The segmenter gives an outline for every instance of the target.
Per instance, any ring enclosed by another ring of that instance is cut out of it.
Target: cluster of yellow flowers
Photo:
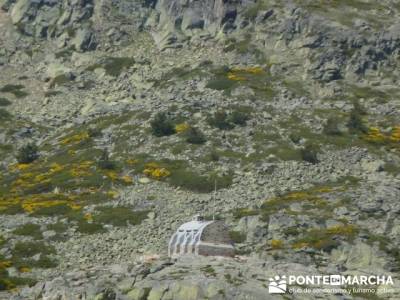
[[[181,124],[177,124],[175,127],[175,131],[178,133],[181,133],[187,131],[190,127],[190,125],[186,123],[179,123]]]
[[[14,164],[9,166],[9,171],[14,172],[19,171],[23,171],[29,169],[32,165],[33,164],[17,163],[19,164]]]
[[[65,139],[61,140],[61,143],[62,145],[77,144],[85,140],[89,139],[89,135],[86,131],[80,133],[64,138]]]
[[[165,168],[161,167],[156,163],[152,162],[145,165],[145,170],[144,168],[143,174],[149,177],[154,179],[159,180],[166,177],[170,176],[170,172]]]
[[[260,75],[264,73],[264,70],[260,67],[247,67],[245,68],[233,68],[227,75],[228,79],[236,81],[245,81],[249,78],[246,77],[246,75]]]
[[[273,239],[272,241],[271,239],[271,245],[272,249],[282,249],[283,247],[283,242],[280,240]]]
[[[351,235],[355,233],[356,233],[357,229],[354,225],[337,225],[339,226],[335,226],[327,228],[327,233],[331,235]]]
[[[56,173],[61,172],[64,168],[64,167],[56,163],[51,164],[48,172],[38,173],[33,171],[29,172],[22,172],[28,170],[27,168],[24,169],[16,168],[22,171],[16,179],[15,179],[11,185],[11,193],[17,193],[25,189],[29,189],[34,188],[37,184],[41,184],[41,185],[49,183],[51,180],[51,176]]]
[[[396,143],[400,143],[400,125],[395,127],[392,130],[391,136],[388,138],[392,141],[390,142]]]
[[[93,165],[94,164],[93,161],[84,161],[82,162],[77,164],[73,164],[70,172],[72,177],[81,177],[90,176],[90,169]]]
[[[389,134],[383,133],[379,128],[375,127],[371,127],[368,132],[364,137],[365,140],[372,143],[385,144],[392,144],[396,145],[400,143],[400,126],[395,126],[391,131]]]
[[[68,205],[71,209],[77,210],[82,207],[76,203],[76,196],[65,195],[59,194],[54,194],[50,193],[48,194],[40,194],[24,196],[9,196],[6,198],[0,199],[0,211],[6,210],[9,206],[21,205],[25,212],[30,213],[34,212],[39,209],[61,205]]]

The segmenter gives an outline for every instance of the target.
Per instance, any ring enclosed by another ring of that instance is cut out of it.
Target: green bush
[[[241,126],[245,126],[247,122],[250,118],[248,114],[244,112],[238,111],[233,111],[229,117],[230,121],[235,124]]]
[[[8,100],[8,99],[1,97],[0,98],[0,106],[6,106],[11,105],[11,101]]]
[[[212,126],[222,130],[230,130],[234,128],[234,126],[230,121],[228,117],[228,114],[224,111],[217,111],[213,116],[208,119],[208,123]]]
[[[80,220],[79,222],[78,220],[78,232],[85,234],[92,234],[105,232],[105,231],[104,227],[100,224],[95,222],[93,223],[89,223],[84,220]]]
[[[218,78],[210,80],[207,84],[206,87],[211,89],[218,90],[228,90],[232,88],[235,84],[235,81],[231,80],[227,78],[221,77],[222,78]]]
[[[347,125],[349,132],[354,133],[366,133],[368,130],[362,118],[361,114],[354,109],[350,112],[350,116]]]
[[[302,150],[301,148],[301,156],[303,160],[309,162],[313,164],[315,164],[319,162],[317,156],[317,154],[318,150],[316,146],[311,144],[307,144]]]
[[[11,114],[6,110],[2,108],[0,108],[0,121],[10,120],[9,119],[11,118]]]
[[[17,235],[29,236],[35,239],[42,239],[43,237],[41,230],[39,225],[31,223],[27,223],[19,227],[12,232]]]
[[[16,157],[18,162],[21,163],[31,163],[39,158],[38,147],[34,144],[30,143],[32,144],[28,144],[19,149],[19,150]]]
[[[71,207],[65,204],[59,204],[61,205],[56,205],[47,207],[43,207],[39,208],[32,213],[31,212],[31,216],[50,216],[65,215],[69,214],[72,210]]]
[[[174,124],[173,124],[172,120],[169,119],[165,113],[158,113],[155,117],[151,122],[151,126],[153,135],[158,136],[156,137],[168,136],[176,133]]]
[[[246,234],[243,233],[239,231],[231,231],[230,230],[229,235],[231,239],[234,243],[244,243],[246,240]]]
[[[94,127],[90,127],[87,132],[88,132],[88,136],[92,138],[101,136],[102,133],[100,129]]]
[[[211,176],[199,175],[192,171],[183,169],[179,169],[172,172],[169,178],[169,182],[174,186],[180,187],[184,189],[196,192],[203,193],[209,193],[214,191],[215,186],[215,182],[217,182],[217,188],[220,189],[228,187],[232,184],[232,175],[220,176]]]
[[[204,144],[206,141],[206,139],[204,135],[198,128],[194,127],[191,127],[187,130],[186,135],[186,142],[193,144]]]
[[[8,93],[12,93],[16,98],[22,98],[27,96],[29,94],[24,91],[21,90],[25,87],[23,85],[19,85],[7,84],[0,89],[0,92]]]
[[[43,242],[17,242],[11,252],[13,256],[24,258],[29,258],[37,254],[41,254],[46,255],[51,254],[55,254],[56,252],[54,247],[46,244]]]
[[[112,170],[116,169],[116,164],[115,162],[110,160],[108,152],[105,149],[101,155],[97,163],[100,168],[103,169],[108,170]]]
[[[123,226],[127,226],[127,224],[135,225],[140,224],[143,220],[147,218],[148,211],[134,211],[128,207],[100,207],[98,209],[99,213],[94,216],[94,220],[99,223],[105,224],[109,224],[115,226],[121,227]]]
[[[335,118],[328,118],[328,119],[324,127],[323,132],[327,135],[340,135],[341,133],[341,132],[338,126],[339,121]]]

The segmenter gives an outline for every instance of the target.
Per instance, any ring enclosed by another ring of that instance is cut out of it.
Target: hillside
[[[202,1],[150,0],[57,1],[49,0],[0,0],[0,299],[236,299],[266,299],[268,279],[278,274],[383,274],[393,276],[397,290],[392,293],[367,295],[373,299],[398,299],[400,295],[400,121],[400,5],[397,1],[341,0],[288,1],[260,0],[206,0]],[[169,238],[179,225],[197,214],[210,218],[213,214],[227,223],[240,259],[209,258],[170,260],[166,257]],[[365,294],[329,295],[330,299],[364,299]],[[293,299],[305,299],[300,295],[292,295]],[[273,299],[287,299],[276,294]]]

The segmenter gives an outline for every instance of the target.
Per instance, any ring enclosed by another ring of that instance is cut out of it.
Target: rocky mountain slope
[[[393,276],[397,289],[400,266],[400,172],[400,103],[399,99],[400,7],[397,1],[339,0],[332,1],[214,0],[199,1],[155,0],[79,0],[63,1],[41,0],[0,0],[0,239],[0,298],[23,299],[220,299],[266,299],[268,278],[277,274],[383,274]],[[166,258],[168,239],[177,227],[195,214],[216,215],[228,224],[240,259],[209,258],[172,260]],[[333,299],[373,297],[377,299],[399,299],[398,291],[390,294],[324,295]],[[303,295],[290,295],[296,300]]]

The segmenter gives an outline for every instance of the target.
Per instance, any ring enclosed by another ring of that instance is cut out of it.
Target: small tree
[[[328,135],[340,135],[341,133],[341,132],[338,126],[338,120],[335,118],[328,118],[327,122],[324,127],[323,132]]]
[[[231,115],[229,117],[230,121],[235,124],[241,126],[245,126],[247,122],[250,118],[248,114],[244,112],[238,111],[233,111]]]
[[[31,143],[24,146],[19,149],[16,157],[17,161],[22,164],[27,164],[31,163],[39,158],[38,148],[35,144]]]
[[[186,135],[186,140],[188,143],[195,144],[202,144],[206,142],[206,139],[204,135],[198,128],[194,127],[191,127],[187,130]]]
[[[158,113],[155,117],[151,122],[152,134],[158,137],[171,135],[176,133],[174,125],[172,121],[167,117],[165,113]]]
[[[303,160],[309,162],[313,164],[317,164],[319,162],[317,156],[317,147],[311,144],[307,144],[302,150],[301,148],[301,156]]]
[[[228,130],[233,129],[234,125],[230,122],[228,118],[228,114],[224,111],[217,111],[208,121],[210,125],[220,129],[223,130]]]
[[[349,121],[347,122],[347,126],[350,132],[356,133],[360,132],[362,133],[366,133],[368,130],[366,126],[365,125],[360,113],[355,109],[353,109],[350,114]]]
[[[115,162],[110,160],[109,155],[109,153],[105,150],[104,150],[98,161],[98,166],[102,169],[108,170],[112,170],[116,168],[116,164]]]

